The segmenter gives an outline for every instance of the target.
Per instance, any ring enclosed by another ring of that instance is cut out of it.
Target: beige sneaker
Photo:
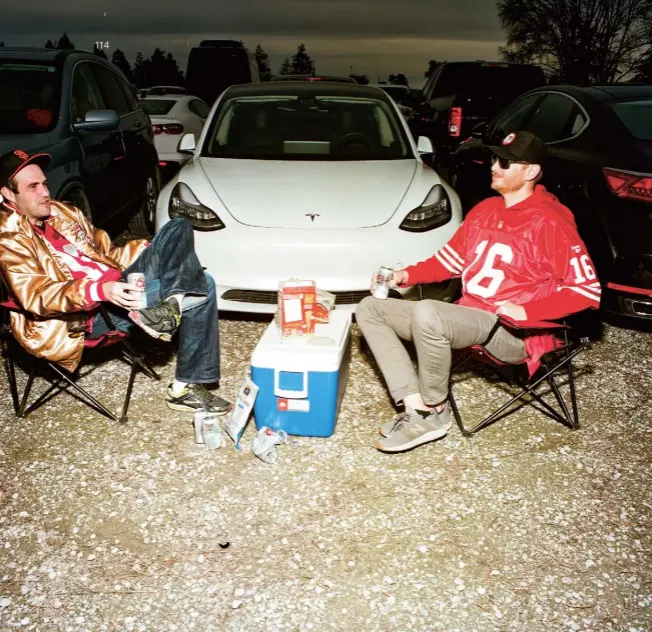
[[[414,411],[409,410],[403,414],[405,417],[388,437],[381,439],[377,444],[377,449],[383,452],[393,453],[410,450],[418,446],[444,437],[451,428],[453,422],[446,424],[435,411],[425,418]]]
[[[384,437],[389,437],[393,432],[401,427],[405,422],[398,418],[400,418],[408,414],[406,413],[400,413],[391,420],[381,425],[378,432]],[[449,401],[447,401],[444,409],[441,412],[437,413],[444,424],[449,430],[452,426],[452,409]]]

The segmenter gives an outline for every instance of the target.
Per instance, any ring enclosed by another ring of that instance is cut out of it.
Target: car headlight
[[[174,188],[171,195],[168,208],[168,214],[171,219],[176,218],[183,218],[188,220],[195,230],[202,231],[210,231],[223,229],[225,226],[215,212],[200,203],[187,185],[183,183],[178,183]]]
[[[422,204],[407,215],[401,224],[399,228],[409,232],[426,232],[442,226],[451,220],[452,215],[450,199],[443,185],[437,184],[431,190]]]

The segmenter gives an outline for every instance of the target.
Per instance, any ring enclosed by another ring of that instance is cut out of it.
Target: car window
[[[148,98],[141,101],[143,108],[149,116],[159,116],[168,114],[177,102],[172,99],[156,99]]]
[[[343,96],[291,94],[231,98],[222,103],[213,118],[205,146],[208,157],[283,160],[381,160],[404,159],[413,157],[397,112],[387,102],[375,99]]]
[[[118,77],[118,82],[121,87],[126,100],[130,112],[134,112],[140,110],[140,103],[135,91],[133,87]]]
[[[0,65],[0,134],[38,134],[50,131],[56,126],[59,116],[61,96],[61,73],[54,65],[41,63],[7,60],[1,60]]]
[[[195,114],[201,118],[206,119],[210,111],[209,108],[200,100],[196,99],[189,102],[188,108],[191,112]]]
[[[108,107],[104,100],[94,75],[91,70],[91,63],[80,63],[74,69],[72,85],[72,96],[71,103],[72,119],[74,123],[84,122],[87,111],[105,109]]]
[[[618,117],[628,130],[635,138],[648,141],[652,140],[652,100],[647,99],[613,104],[611,107]]]
[[[488,136],[490,138],[502,141],[507,135],[518,130],[523,129],[527,122],[528,117],[542,97],[539,93],[524,98],[511,105],[498,116],[490,126],[488,130]]]
[[[90,66],[97,81],[104,100],[108,109],[115,110],[119,116],[129,113],[131,110],[120,84],[120,81],[117,75],[109,69],[99,64],[94,63]]]
[[[542,139],[546,144],[570,138],[573,134],[573,129],[580,130],[586,120],[582,111],[574,100],[564,95],[550,92],[539,106],[528,126],[528,130]]]

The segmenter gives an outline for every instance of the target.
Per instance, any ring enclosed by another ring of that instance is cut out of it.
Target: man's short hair
[[[11,177],[7,182],[5,186],[11,191],[15,194],[19,193],[18,185],[17,181],[15,177]]]

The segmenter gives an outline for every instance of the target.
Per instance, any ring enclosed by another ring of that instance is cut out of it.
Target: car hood
[[[384,161],[301,162],[205,158],[201,157],[199,162],[210,184],[229,212],[236,220],[244,224],[259,227],[281,228],[332,229],[368,227],[384,224],[393,216],[404,197],[420,165],[415,159]]]

